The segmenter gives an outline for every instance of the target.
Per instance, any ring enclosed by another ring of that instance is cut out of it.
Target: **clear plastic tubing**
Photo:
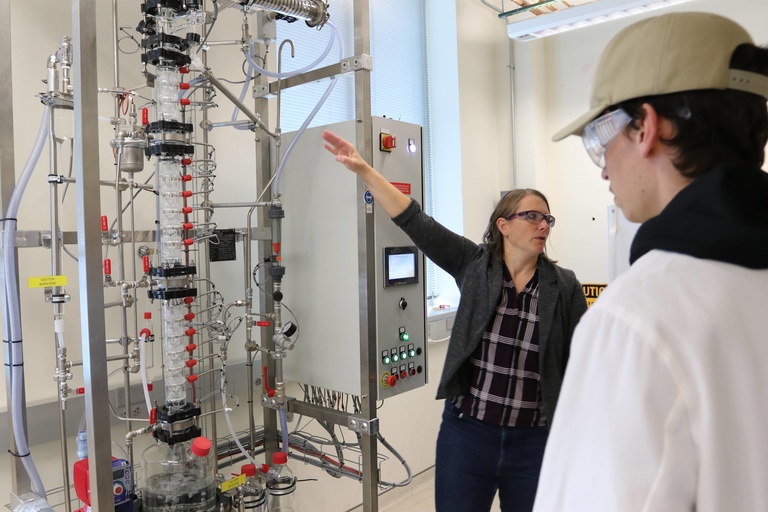
[[[254,46],[253,42],[250,43],[248,52],[244,52],[249,65],[258,72],[266,76],[273,78],[289,78],[296,75],[313,69],[322,62],[331,51],[335,38],[338,38],[341,45],[341,39],[335,26],[329,21],[325,24],[332,26],[331,34],[327,46],[321,55],[312,63],[299,69],[287,72],[277,72],[269,71],[259,66],[255,61],[253,57],[254,51]],[[343,58],[343,51],[340,58]]]
[[[289,158],[296,144],[327,99],[335,86],[337,78],[333,75],[331,82],[323,95],[313,110],[304,122],[291,142],[286,150],[284,155],[276,172],[273,187],[273,196],[275,197],[279,195],[280,182],[285,164]],[[339,59],[342,60],[345,51],[343,41],[339,35],[335,25],[329,21],[326,24],[330,27],[333,33],[336,34],[339,41]]]

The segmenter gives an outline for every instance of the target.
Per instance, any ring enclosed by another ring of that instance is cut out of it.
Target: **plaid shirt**
[[[523,290],[518,295],[511,277],[505,266],[502,294],[495,315],[474,352],[467,362],[470,372],[470,395],[457,397],[453,402],[464,413],[483,422],[504,426],[534,427],[547,425],[543,414],[540,394],[539,353],[538,269]]]

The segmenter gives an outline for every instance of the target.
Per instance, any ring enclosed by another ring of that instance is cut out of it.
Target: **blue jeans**
[[[478,512],[490,510],[498,489],[502,512],[528,512],[532,510],[548,433],[546,427],[503,427],[487,424],[463,414],[450,401],[446,401],[437,442],[436,459],[435,503],[437,512]]]

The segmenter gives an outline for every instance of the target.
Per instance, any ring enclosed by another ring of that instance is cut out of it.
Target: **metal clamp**
[[[379,433],[379,418],[367,419],[356,417],[348,417],[348,428],[354,432],[367,435],[375,435]]]
[[[351,57],[341,60],[341,65],[343,72],[352,71],[365,70],[372,71],[373,67],[371,55],[365,54],[360,55]]]

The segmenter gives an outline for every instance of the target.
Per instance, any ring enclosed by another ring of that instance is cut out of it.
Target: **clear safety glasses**
[[[605,155],[607,144],[617,136],[629,123],[632,119],[625,111],[618,109],[597,118],[585,126],[582,135],[582,140],[587,151],[593,162],[601,168],[605,168]]]
[[[529,211],[525,211],[513,214],[507,217],[506,216],[506,220],[511,220],[518,217],[523,219],[533,224],[538,225],[543,219],[552,228],[555,224],[556,220],[554,216],[537,211],[533,210]]]

